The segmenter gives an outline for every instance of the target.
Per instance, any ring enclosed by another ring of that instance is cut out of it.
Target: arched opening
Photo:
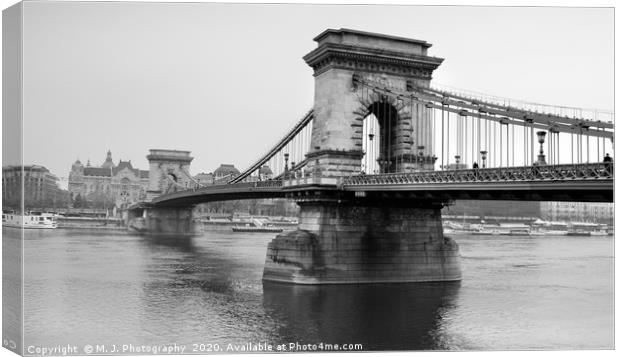
[[[167,175],[170,180],[174,182],[178,182],[178,179],[176,175],[172,172],[168,172],[168,174]]]
[[[399,114],[396,108],[389,103],[386,98],[382,98],[381,101],[371,104],[368,108],[368,115],[363,119],[362,142],[362,147],[364,154],[361,167],[363,172],[367,174],[374,174],[398,172],[399,164],[397,149],[398,145],[397,139],[398,135]]]
[[[121,179],[121,189],[124,193],[125,192],[129,191],[129,186],[130,188],[131,181],[129,178],[125,177]]]

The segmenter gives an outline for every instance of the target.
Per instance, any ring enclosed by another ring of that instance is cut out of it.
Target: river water
[[[26,354],[41,346],[88,345],[105,345],[106,352],[122,352],[121,346],[161,345],[174,344],[187,346],[183,353],[200,353],[253,343],[282,344],[361,344],[364,350],[487,350],[542,349],[613,349],[613,237],[556,237],[454,236],[461,248],[463,280],[459,283],[390,284],[347,286],[301,286],[263,283],[261,279],[266,247],[275,234],[211,232],[189,239],[157,239],[118,233],[57,229],[25,232],[24,344]],[[3,228],[3,246],[18,246],[17,229]]]

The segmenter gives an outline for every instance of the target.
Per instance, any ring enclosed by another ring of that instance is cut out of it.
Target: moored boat
[[[528,229],[511,229],[508,234],[508,235],[515,236],[530,236],[530,233]]]
[[[603,231],[599,230],[600,231],[594,231],[590,232],[590,235],[593,236],[607,236],[608,234],[608,232],[607,231]]]
[[[8,227],[30,229],[53,229],[57,228],[56,214],[44,212],[27,212],[24,214],[19,214],[12,211],[8,211],[2,213],[2,223],[3,227]]]
[[[236,226],[232,228],[233,233],[234,232],[262,232],[275,233],[279,233],[283,231],[283,229],[281,228],[273,227],[269,227],[261,226],[263,227],[249,226]]]
[[[245,226],[236,226],[232,228],[232,232],[262,232],[275,233],[279,233],[283,231],[283,229],[278,227],[273,226],[273,224],[267,223],[263,220],[257,219],[252,219],[252,223],[246,223]]]
[[[571,230],[573,231],[568,231],[566,235],[569,236],[590,236],[591,234],[591,232],[580,230]]]

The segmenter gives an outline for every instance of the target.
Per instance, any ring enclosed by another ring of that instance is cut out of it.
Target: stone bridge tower
[[[376,94],[367,95],[363,88],[355,84],[354,76],[370,83],[402,90],[415,86],[428,87],[434,70],[442,63],[443,59],[426,55],[431,44],[424,41],[344,29],[329,29],[314,38],[319,46],[303,58],[314,69],[315,83],[314,119],[310,151],[308,155],[310,169],[319,170],[323,176],[345,176],[360,172],[362,156],[362,127],[364,119],[371,113],[379,117],[380,108],[387,107],[396,114],[392,119],[395,125],[390,132],[390,146],[384,150],[387,156],[406,158],[398,169],[392,164],[387,172],[432,169],[434,162],[431,152],[424,164],[416,164],[411,155],[418,155],[418,143],[413,142],[412,130],[415,124],[430,120],[427,112],[399,103],[396,97],[383,97]],[[427,143],[426,153],[430,153],[428,146],[432,146]],[[427,129],[431,126],[421,125]]]
[[[151,149],[147,158],[149,161],[149,184],[147,192],[147,201],[151,201],[153,198],[165,193],[170,192],[185,187],[191,187],[192,183],[191,177],[189,172],[190,164],[193,159],[190,155],[190,151]]]
[[[268,245],[263,280],[305,284],[366,283],[446,281],[461,280],[461,272],[458,245],[443,233],[441,217],[442,200],[415,199],[399,194],[363,192],[359,195],[317,186],[299,188],[292,196],[300,207],[298,230],[281,233]],[[394,95],[369,91],[368,85],[404,90],[414,86],[429,87],[432,73],[444,60],[426,55],[431,45],[422,41],[350,30],[326,30],[315,38],[319,46],[303,58],[315,71],[315,101],[311,149],[307,156],[310,171],[320,172],[323,177],[340,177],[359,173],[364,155],[364,120],[374,115],[379,122],[380,154],[377,160],[383,164],[382,172],[391,172],[432,169],[435,163],[431,154],[419,155],[420,160],[411,160],[421,146],[413,134],[414,123],[428,123],[430,119],[424,103],[407,106]],[[405,158],[399,162],[391,163],[389,156]],[[416,125],[423,128],[430,125]]]

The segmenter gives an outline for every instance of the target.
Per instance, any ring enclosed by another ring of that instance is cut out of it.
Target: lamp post
[[[485,150],[484,150],[480,151],[480,152],[482,160],[482,168],[485,168],[486,166],[487,151]]]
[[[417,146],[418,151],[419,169],[422,170],[423,168],[423,159],[425,146],[421,145],[419,146]]]
[[[388,161],[384,159],[382,161],[381,159],[382,169],[383,173],[388,173],[388,166],[387,168]]]
[[[457,170],[459,169],[459,165],[461,156],[459,155],[455,155],[456,168]]]
[[[368,147],[369,157],[367,167],[366,169],[370,172],[368,173],[373,173],[371,169],[374,168],[375,164],[374,166],[373,164],[371,168],[371,163],[375,160],[373,152],[373,140],[375,135],[371,133],[369,135],[368,133],[369,143],[369,149]]]
[[[544,131],[538,131],[537,133],[538,141],[540,145],[540,148],[537,163],[539,165],[547,165],[543,149],[543,145],[545,140],[546,132]]]
[[[289,153],[284,153],[285,165],[284,172],[285,170],[285,178],[287,178],[288,170],[288,165]]]

